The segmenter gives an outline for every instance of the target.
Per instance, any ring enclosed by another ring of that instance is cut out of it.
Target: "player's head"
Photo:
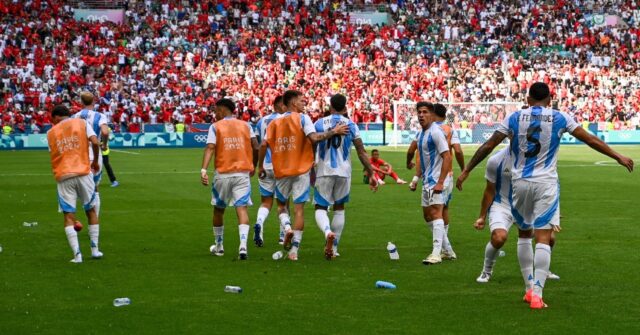
[[[340,94],[336,94],[331,97],[330,101],[331,109],[331,113],[344,114],[346,113],[346,105],[347,99],[344,95]]]
[[[421,101],[416,104],[417,114],[419,122],[423,129],[428,128],[433,121],[431,118],[430,114],[433,110],[434,108],[432,103],[424,101]]]
[[[444,121],[444,120],[446,116],[447,109],[446,108],[443,104],[437,103],[433,105],[433,109],[432,112],[437,121]]]
[[[93,108],[94,96],[91,92],[86,91],[82,91],[80,95],[81,102],[85,108],[86,107],[88,108],[86,109],[91,109],[92,106]]]
[[[273,107],[275,112],[278,113],[282,113],[286,111],[286,108],[283,102],[283,97],[282,95],[278,95],[274,100],[273,103]]]
[[[51,118],[54,125],[69,117],[70,116],[70,112],[68,108],[64,105],[56,105],[53,109],[51,113]]]
[[[377,160],[378,158],[379,160],[379,151],[377,149],[373,149],[371,152],[371,157]]]
[[[287,90],[283,96],[283,102],[286,107],[288,111],[301,113],[304,112],[305,103],[303,94],[299,91],[295,90]]]
[[[541,106],[545,107],[549,105],[551,99],[550,90],[547,84],[540,82],[536,82],[530,86],[528,95],[527,100],[529,106]]]
[[[235,110],[236,107],[234,102],[232,100],[225,98],[221,99],[216,102],[216,108],[215,112],[217,121],[218,120],[220,120],[228,116],[231,116]]]

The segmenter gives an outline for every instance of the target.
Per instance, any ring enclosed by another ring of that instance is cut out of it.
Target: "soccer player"
[[[77,234],[74,228],[76,220],[76,201],[80,198],[89,222],[89,234],[91,245],[92,257],[97,259],[102,257],[103,253],[98,250],[98,228],[99,221],[97,213],[94,207],[96,202],[94,181],[91,172],[99,171],[99,163],[97,158],[99,154],[99,142],[94,131],[84,120],[70,119],[70,111],[64,105],[57,105],[52,112],[52,122],[54,126],[47,132],[47,137],[53,173],[57,183],[58,200],[60,211],[63,212],[65,232],[74,256],[71,263],[82,263],[82,256],[79,245]],[[93,153],[93,159],[88,158],[90,148]]]
[[[99,137],[101,148],[99,152],[97,160],[99,164],[99,170],[93,174],[93,178],[95,185],[95,195],[96,199],[95,206],[96,215],[100,215],[101,202],[99,190],[99,186],[102,175],[102,151],[108,150],[109,129],[106,116],[98,112],[93,110],[94,104],[94,96],[91,92],[85,91],[80,94],[81,102],[83,106],[82,110],[74,114],[71,118],[77,118],[85,120],[92,129]],[[93,152],[89,150],[89,158],[92,162],[94,159]],[[97,225],[94,229],[99,229]],[[91,226],[88,228],[92,229]]]
[[[258,162],[259,168],[259,178],[263,180],[266,176],[266,171],[263,165],[267,150],[271,148],[273,169],[276,180],[276,187],[275,194],[277,199],[280,222],[285,231],[284,249],[289,251],[288,258],[294,261],[298,259],[298,250],[302,237],[304,226],[304,203],[309,200],[310,181],[309,174],[314,162],[313,144],[336,135],[346,135],[349,131],[349,127],[345,124],[338,125],[333,129],[321,134],[316,133],[314,125],[308,115],[303,114],[305,103],[302,93],[294,90],[287,90],[283,96],[283,102],[288,112],[272,121],[267,128],[267,132],[261,146]],[[288,215],[282,215],[287,212],[286,203],[289,197],[293,198],[295,216],[293,230]]]
[[[512,177],[512,214],[521,232],[529,232],[536,238],[536,251],[522,266],[522,271],[530,271],[532,279],[526,288],[525,301],[529,302],[532,309],[540,309],[547,306],[542,300],[543,290],[548,275],[551,257],[550,243],[552,231],[560,231],[559,220],[559,191],[557,169],[557,154],[562,134],[567,132],[597,151],[614,159],[632,172],[634,161],[616,152],[595,136],[589,134],[582,128],[567,114],[548,108],[551,100],[549,88],[545,83],[538,82],[531,85],[527,97],[529,108],[517,111],[507,116],[499,126],[490,139],[481,145],[457,180],[457,187],[461,190],[464,182],[475,167],[491,153],[493,149],[509,135],[512,139],[510,145],[509,167]]]
[[[258,144],[250,124],[232,117],[236,107],[234,102],[227,98],[217,101],[215,113],[217,122],[211,125],[208,132],[207,145],[204,151],[201,172],[201,183],[206,186],[210,183],[207,169],[211,160],[215,155],[215,175],[212,182],[212,199],[211,203],[214,207],[213,216],[213,230],[215,242],[210,249],[211,253],[217,256],[224,256],[224,230],[223,219],[226,206],[234,206],[238,217],[240,242],[239,249],[239,259],[244,260],[248,259],[247,246],[247,241],[249,233],[249,219],[247,207],[252,205],[250,177],[254,175]]]
[[[407,182],[401,179],[393,169],[391,165],[380,158],[379,152],[377,149],[373,149],[371,153],[370,164],[374,171],[374,176],[376,179],[378,185],[383,185],[385,184],[384,180],[386,175],[388,175],[395,180],[397,184],[406,184]]]
[[[259,186],[261,197],[261,205],[258,210],[256,223],[254,226],[254,241],[257,247],[262,247],[264,242],[263,238],[264,224],[272,207],[275,189],[276,184],[271,155],[271,150],[267,149],[265,160],[263,164],[266,174],[264,178],[259,178]],[[274,99],[273,106],[275,112],[268,115],[260,119],[257,124],[258,140],[260,144],[265,137],[267,128],[270,123],[277,118],[283,115],[286,109],[283,103],[283,97],[280,95]],[[280,226],[279,244],[284,243],[284,231],[282,226]],[[288,212],[280,214],[289,217]]]
[[[366,171],[372,190],[377,188],[376,179],[357,127],[353,122],[344,116],[346,112],[346,97],[338,93],[330,98],[330,115],[318,120],[315,124],[315,130],[319,133],[323,133],[340,124],[346,124],[350,131],[345,135],[336,135],[326,140],[318,142],[316,150],[316,179],[314,197],[316,223],[325,236],[325,256],[328,261],[338,256],[338,246],[345,223],[345,205],[349,200],[352,168],[350,155],[352,143],[355,146],[359,159]],[[333,219],[330,223],[328,211],[329,206],[333,206]]]
[[[433,234],[433,248],[431,253],[423,260],[423,264],[428,265],[441,263],[442,259],[441,254],[445,230],[443,216],[443,209],[445,202],[443,195],[445,181],[452,164],[448,142],[442,129],[435,122],[430,112],[432,105],[426,102],[419,102],[416,106],[419,121],[422,129],[417,135],[416,139],[419,155],[418,174],[422,176],[422,198],[423,216],[429,228]],[[410,188],[414,192],[417,187],[417,183],[411,183]]]
[[[485,253],[483,271],[476,280],[479,283],[487,283],[492,276],[495,263],[499,252],[507,240],[508,233],[513,223],[513,217],[511,213],[511,206],[509,200],[511,189],[511,176],[509,168],[509,148],[505,147],[488,159],[485,174],[486,184],[481,203],[480,215],[473,225],[478,230],[484,229],[487,216],[489,217],[491,237],[485,248]],[[527,263],[528,255],[533,255],[532,242],[530,231],[521,231],[517,246],[519,262],[523,265],[522,269],[527,269]],[[531,272],[527,270],[522,272],[525,285],[529,283]],[[549,272],[547,279],[560,279],[557,275]],[[552,249],[555,239],[554,234],[552,234],[550,245]]]

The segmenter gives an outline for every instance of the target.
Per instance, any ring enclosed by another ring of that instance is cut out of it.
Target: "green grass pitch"
[[[482,285],[474,282],[482,268],[483,254],[489,231],[476,232],[471,226],[477,216],[483,186],[484,164],[475,169],[463,192],[454,191],[450,237],[459,259],[428,268],[420,262],[430,250],[430,236],[421,217],[419,193],[410,193],[407,187],[387,184],[373,195],[363,183],[357,159],[339,259],[330,262],[323,259],[323,239],[315,223],[311,204],[306,205],[306,228],[297,264],[287,260],[273,261],[270,255],[277,250],[277,218],[272,212],[266,224],[265,248],[256,248],[250,239],[248,262],[237,261],[238,225],[233,211],[226,214],[225,246],[227,254],[221,258],[210,255],[208,249],[212,242],[210,189],[199,184],[201,149],[151,149],[112,153],[111,160],[122,186],[110,189],[105,175],[102,185],[101,248],[106,256],[100,261],[90,260],[86,228],[79,236],[86,262],[80,265],[70,264],[71,255],[62,227],[62,216],[57,211],[55,187],[46,151],[0,152],[0,219],[0,322],[0,334],[395,334],[490,333],[580,334],[587,333],[640,334],[640,228],[640,178],[637,171],[630,174],[607,158],[581,146],[563,146],[560,155],[562,231],[553,254],[551,269],[561,277],[561,281],[548,281],[544,297],[550,308],[533,312],[522,301],[522,283],[515,251],[516,234],[513,229],[489,284]],[[410,172],[404,168],[404,149],[383,148],[382,157],[392,163],[403,178],[410,179]],[[640,162],[640,146],[623,146],[615,148]],[[390,261],[385,248],[388,241],[397,243],[400,261]],[[253,224],[259,201],[255,176],[250,215]],[[397,290],[374,289],[376,279],[396,283]],[[116,297],[131,297],[132,305],[116,308],[111,304]],[[243,294],[223,293],[225,284],[243,287]],[[22,227],[23,221],[39,221],[38,227]],[[466,148],[467,160],[476,148]]]

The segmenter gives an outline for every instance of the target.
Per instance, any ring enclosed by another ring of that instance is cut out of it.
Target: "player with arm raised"
[[[275,194],[277,198],[279,217],[285,232],[284,249],[289,251],[288,258],[294,261],[298,260],[298,250],[302,237],[304,226],[304,204],[309,200],[310,182],[310,171],[314,163],[313,143],[328,139],[335,135],[346,135],[350,128],[346,125],[338,125],[330,131],[321,134],[317,133],[313,124],[308,115],[303,114],[305,103],[302,93],[294,90],[284,92],[283,99],[287,111],[283,116],[276,119],[268,126],[265,138],[261,146],[258,162],[261,180],[266,177],[266,171],[263,165],[267,150],[271,148],[273,169],[276,180]],[[293,198],[295,216],[293,229],[288,215],[282,215],[287,213],[286,204],[290,196]]]
[[[274,194],[276,183],[273,168],[271,150],[267,149],[263,166],[265,170],[265,177],[259,179],[259,186],[261,197],[261,204],[258,210],[256,223],[254,226],[254,241],[257,247],[262,247],[264,242],[263,235],[265,222],[273,205]],[[282,116],[285,111],[285,107],[283,103],[283,97],[280,95],[275,98],[273,103],[274,113],[268,115],[259,120],[257,125],[259,142],[262,143],[266,135],[266,131],[269,124],[278,117]],[[284,230],[280,224],[280,244],[284,243]],[[288,211],[279,215],[289,216]]]
[[[69,118],[71,113],[64,105],[57,105],[52,112],[52,120],[53,126],[47,133],[47,138],[50,154],[52,168],[57,184],[58,203],[60,212],[63,212],[65,232],[74,257],[70,262],[79,263],[83,261],[75,228],[76,219],[76,201],[80,198],[89,222],[89,233],[93,258],[102,258],[103,254],[98,250],[98,235],[93,235],[90,227],[99,225],[99,220],[95,208],[95,185],[92,172],[96,173],[99,169],[99,142],[93,129],[83,120]],[[89,149],[93,154],[93,160],[89,159]]]
[[[258,144],[251,126],[246,122],[234,118],[235,104],[229,99],[222,99],[216,102],[216,122],[209,127],[207,145],[204,150],[201,172],[201,183],[207,187],[209,180],[207,168],[214,157],[215,173],[212,183],[212,198],[211,203],[214,207],[213,216],[213,229],[215,244],[210,247],[211,253],[221,257],[224,253],[224,230],[223,219],[226,206],[231,206],[235,207],[238,219],[240,243],[239,248],[239,259],[244,260],[248,259],[247,242],[249,231],[249,219],[247,207],[252,205],[250,177],[254,174],[257,155]]]
[[[432,105],[425,102],[419,102],[416,106],[419,121],[423,130],[417,134],[416,140],[419,157],[418,172],[422,179],[423,186],[422,191],[422,198],[423,216],[429,228],[433,234],[433,246],[432,253],[423,260],[423,264],[428,265],[441,263],[442,259],[441,254],[445,230],[443,216],[443,208],[446,201],[443,197],[444,183],[451,166],[449,146],[445,135],[441,128],[435,123],[430,112]],[[410,186],[411,191],[415,191],[417,184],[412,182]]]
[[[493,149],[507,137],[511,136],[509,164],[512,178],[512,214],[520,231],[534,233],[536,241],[536,251],[527,268],[535,269],[532,279],[532,287],[526,287],[525,301],[529,301],[531,309],[540,309],[547,306],[542,299],[543,290],[549,270],[551,255],[550,243],[552,231],[559,231],[559,193],[557,169],[557,155],[562,134],[567,132],[597,151],[611,157],[631,172],[634,164],[632,160],[616,152],[598,138],[588,133],[566,114],[549,108],[551,98],[549,88],[546,84],[538,82],[529,87],[528,104],[530,108],[518,111],[507,116],[489,140],[481,145],[457,180],[457,187],[461,190],[464,182],[475,167],[491,153]]]
[[[89,153],[89,159],[92,161],[97,160],[99,165],[99,169],[93,172],[93,178],[95,186],[95,204],[94,208],[97,216],[100,216],[101,200],[99,190],[99,185],[101,181],[102,171],[102,151],[108,150],[109,130],[107,119],[105,115],[93,110],[94,106],[94,95],[90,92],[85,91],[80,94],[80,97],[83,109],[72,116],[72,118],[77,118],[85,120],[87,124],[95,133],[100,143],[101,149],[96,157],[90,148]],[[90,224],[88,228],[90,238],[97,241],[99,237],[99,224],[92,225]],[[97,251],[97,245],[95,247]]]
[[[330,115],[319,120],[315,124],[315,128],[318,133],[324,133],[342,124],[347,125],[350,131],[345,135],[336,135],[328,139],[317,143],[316,156],[316,178],[314,197],[316,223],[325,236],[325,256],[328,261],[338,256],[338,246],[345,223],[345,205],[349,200],[352,168],[350,155],[352,144],[356,147],[356,151],[369,179],[369,183],[374,191],[377,187],[375,177],[357,127],[352,121],[345,117],[347,100],[345,96],[337,94],[330,99]],[[329,206],[333,206],[333,219],[330,223],[328,211]]]

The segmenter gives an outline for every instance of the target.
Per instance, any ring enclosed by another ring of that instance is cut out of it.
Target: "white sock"
[[[315,214],[315,219],[318,227],[323,233],[326,239],[329,234],[330,233],[331,233],[330,221],[328,215],[327,210],[321,209],[316,209]]]
[[[333,246],[334,253],[337,252],[339,243],[345,223],[345,211],[343,210],[337,210],[339,211],[334,211],[334,215],[331,224],[331,228],[334,233],[335,233],[336,237],[334,241],[334,248]]]
[[[445,233],[444,222],[441,218],[436,220],[432,221],[433,227],[433,247],[432,254],[438,256],[442,253],[442,245]]]
[[[443,240],[442,249],[446,251],[447,252],[453,252],[451,244],[448,238],[448,235],[449,225],[445,225],[444,227],[444,231],[445,231]]]
[[[213,229],[214,234],[215,242],[217,245],[222,245],[223,243],[224,230],[224,226],[218,226],[220,227],[214,226]]]
[[[488,242],[485,248],[484,268],[483,270],[485,273],[492,274],[493,268],[495,264],[497,255],[498,255],[500,249],[495,248],[492,244],[491,242]]]
[[[94,207],[96,215],[97,216],[99,216],[101,203],[100,196],[99,192],[95,192],[95,203]]]
[[[265,221],[268,216],[270,211],[268,208],[260,207],[258,210],[256,224],[261,225],[259,226],[263,227]]]
[[[240,247],[246,249],[247,247],[247,240],[249,232],[249,225],[247,224],[240,224],[239,227]]]
[[[534,275],[534,294],[542,297],[544,287],[549,271],[551,259],[551,249],[549,245],[540,243],[536,243],[536,247],[534,261],[535,272]]]
[[[525,290],[531,289],[533,285],[533,275],[534,255],[532,245],[532,238],[519,238],[517,245],[517,255],[525,285]]]
[[[99,224],[95,224],[97,225],[88,225],[88,232],[90,240],[91,249],[92,253],[95,252],[99,251],[98,243],[99,241]]]
[[[66,226],[65,229],[65,233],[66,233],[69,245],[71,248],[74,255],[74,257],[81,254],[81,253],[78,240],[77,233],[74,228],[74,226]]]
[[[294,234],[292,242],[292,247],[289,253],[296,254],[299,248],[302,238],[303,231],[299,230],[294,230],[293,233]]]
[[[281,213],[283,214],[279,214],[279,218],[281,225],[282,228],[285,232],[291,229],[291,224],[290,217],[288,213]]]

